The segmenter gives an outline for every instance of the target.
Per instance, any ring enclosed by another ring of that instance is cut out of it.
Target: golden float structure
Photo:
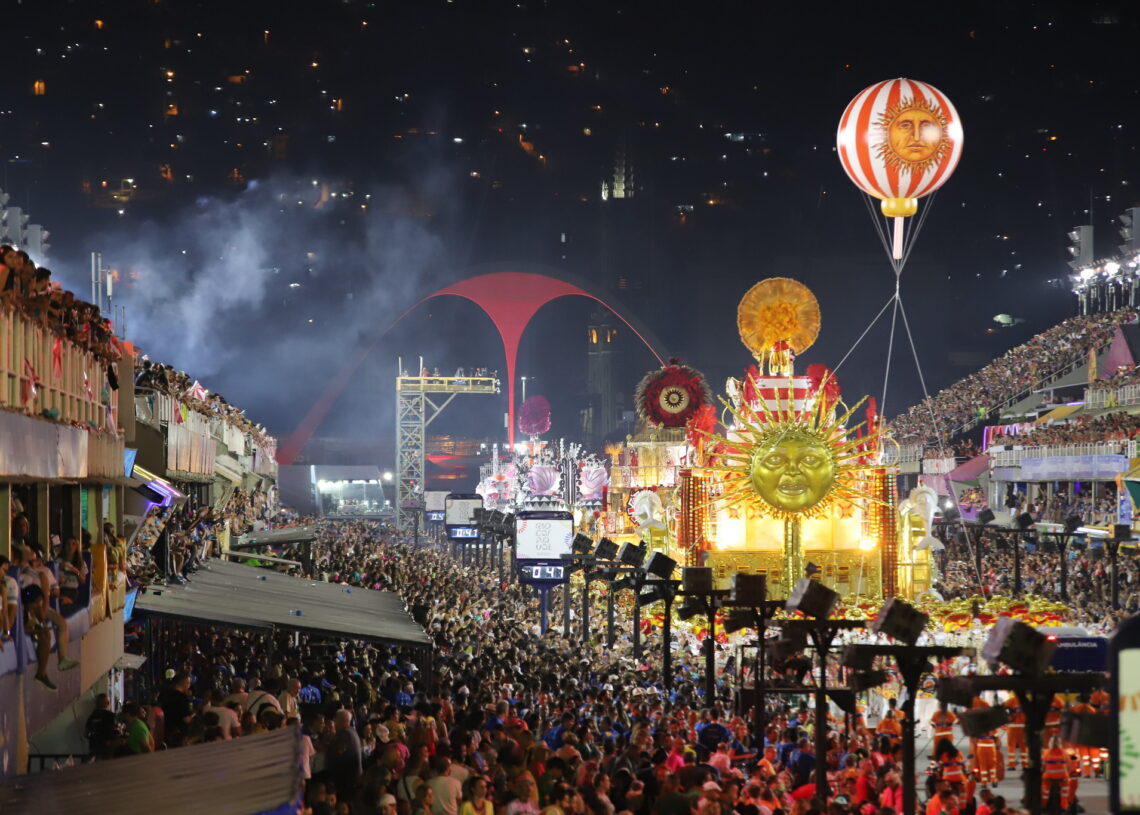
[[[915,549],[929,531],[920,518],[908,517],[901,540],[894,467],[891,462],[892,443],[872,409],[864,422],[856,415],[866,400],[844,407],[834,375],[822,366],[810,366],[807,376],[794,374],[795,357],[813,344],[821,328],[819,305],[811,290],[794,279],[774,278],[756,283],[739,302],[737,320],[740,338],[758,363],[742,380],[729,380],[723,415],[724,432],[708,436],[703,460],[690,477],[701,479],[701,490],[681,490],[681,529],[691,533],[676,540],[680,549],[702,546],[701,558],[685,551],[684,562],[710,565],[721,587],[737,572],[765,574],[771,597],[785,596],[799,579],[809,575],[844,595],[883,596],[914,595],[930,586],[929,552]]]

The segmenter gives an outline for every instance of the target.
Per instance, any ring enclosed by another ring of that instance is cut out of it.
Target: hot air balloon
[[[898,77],[877,83],[864,89],[849,103],[840,121],[837,133],[837,148],[842,166],[851,180],[868,195],[879,199],[882,214],[895,222],[890,255],[894,261],[904,260],[904,219],[917,213],[918,199],[932,193],[943,185],[956,168],[963,149],[963,129],[956,109],[942,92],[927,83]]]

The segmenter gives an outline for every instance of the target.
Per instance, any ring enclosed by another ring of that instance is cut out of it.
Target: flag
[[[52,353],[52,370],[54,379],[58,379],[62,378],[62,341],[60,337],[56,337],[53,342]]]
[[[206,401],[208,394],[207,390],[196,379],[186,393],[189,398],[201,401]]]
[[[23,376],[21,380],[21,400],[24,407],[28,407],[35,399],[42,383],[34,367],[29,360],[25,357]]]
[[[1095,383],[1098,377],[1098,373],[1097,368],[1098,368],[1096,352],[1096,348],[1090,348],[1089,355],[1088,384],[1091,385]]]

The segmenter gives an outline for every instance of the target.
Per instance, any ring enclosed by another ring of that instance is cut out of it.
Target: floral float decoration
[[[548,400],[543,395],[535,395],[526,399],[519,408],[518,426],[519,432],[526,436],[537,437],[549,431],[551,426],[551,408]]]
[[[713,404],[712,393],[703,374],[687,365],[681,364],[679,360],[671,358],[668,365],[647,373],[637,385],[634,399],[638,418],[655,427],[682,428],[702,406]]]

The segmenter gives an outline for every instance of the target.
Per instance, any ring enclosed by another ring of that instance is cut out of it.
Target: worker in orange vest
[[[975,739],[974,753],[979,782],[983,785],[995,785],[1000,781],[998,749],[995,733],[991,731]]]
[[[1021,708],[1021,704],[1016,694],[1011,693],[1004,703],[1009,717],[1006,733],[1008,756],[1008,769],[1013,770],[1023,766],[1028,767],[1028,754],[1025,728],[1026,716]]]
[[[1059,695],[1054,695],[1049,711],[1047,712],[1044,724],[1043,739],[1046,744],[1051,744],[1053,740],[1059,736],[1062,713],[1064,709],[1064,702]]]
[[[1094,759],[1099,759],[1100,748],[1094,748],[1070,742],[1063,745],[1070,756],[1071,762],[1076,765],[1071,768],[1073,777],[1078,775],[1088,778],[1094,777]],[[1081,700],[1070,707],[1070,712],[1080,714],[1096,714],[1096,709],[1083,694]]]
[[[967,776],[964,758],[959,750],[953,748],[941,754],[939,759],[941,779],[950,784],[955,792],[960,793],[967,787]]]
[[[954,726],[958,721],[956,714],[949,710],[946,704],[942,703],[939,709],[931,716],[931,725],[933,733],[933,742],[936,751],[940,741],[947,738],[952,744],[954,740]]]
[[[1107,691],[1098,688],[1091,693],[1089,701],[1099,715],[1108,715],[1111,710],[1111,696]],[[1103,766],[1108,762],[1109,758],[1107,748],[1101,748],[1093,754],[1094,774],[1100,774]]]
[[[887,736],[890,740],[892,748],[901,741],[902,730],[900,722],[896,717],[896,711],[892,710],[888,710],[885,716],[879,723],[876,729],[877,736]]]
[[[1049,749],[1043,753],[1042,796],[1042,809],[1047,808],[1050,798],[1052,786],[1057,786],[1061,810],[1068,809],[1072,800],[1069,779],[1069,763],[1065,752],[1061,747],[1058,738],[1054,738]]]

